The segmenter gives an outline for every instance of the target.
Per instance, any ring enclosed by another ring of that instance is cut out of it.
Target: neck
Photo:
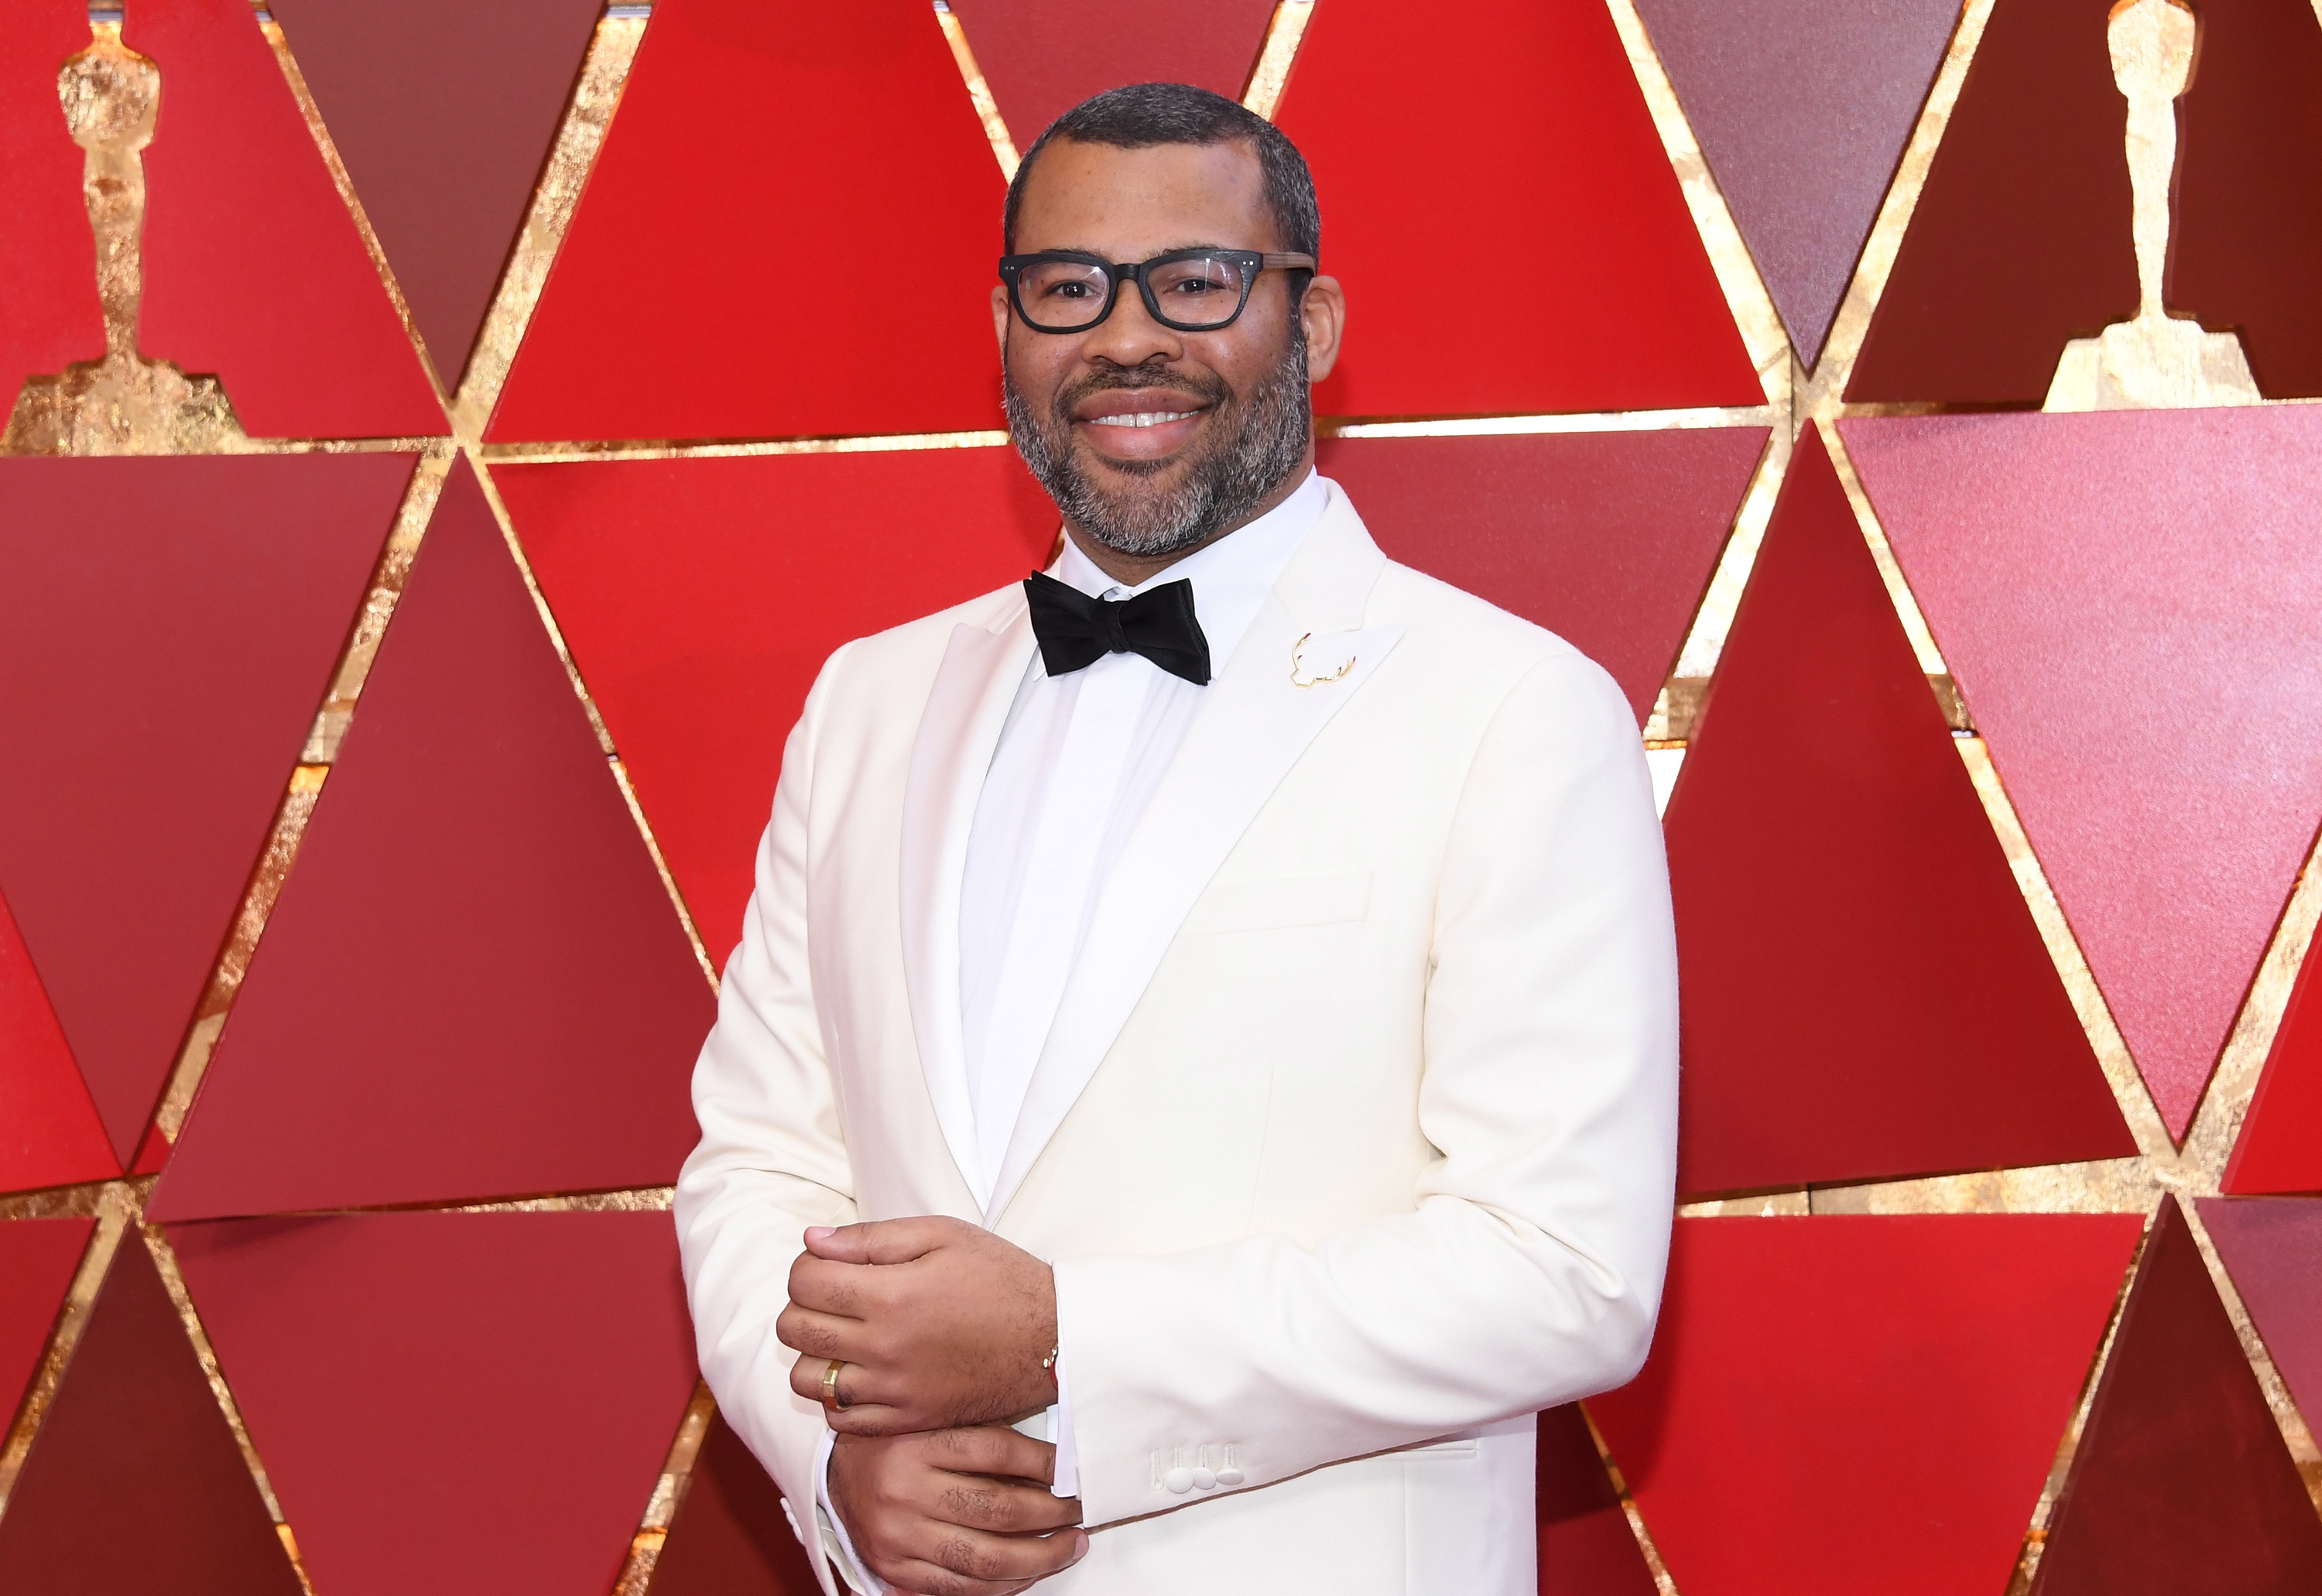
[[[1298,465],[1250,512],[1230,525],[1220,529],[1196,543],[1162,554],[1143,555],[1126,553],[1102,543],[1074,520],[1065,517],[1064,530],[1086,558],[1123,587],[1136,586],[1266,515],[1282,504],[1303,483],[1314,465],[1314,451],[1311,441]]]

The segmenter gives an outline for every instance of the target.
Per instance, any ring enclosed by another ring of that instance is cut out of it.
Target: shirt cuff
[[[864,1596],[884,1596],[888,1587],[862,1564],[844,1523],[832,1504],[829,1491],[828,1469],[836,1434],[826,1430],[819,1441],[813,1471],[816,1490],[815,1514],[822,1550],[849,1589]]]
[[[1059,1352],[1052,1371],[1057,1389],[1057,1401],[1048,1409],[1048,1437],[1056,1448],[1052,1495],[1067,1500],[1078,1496],[1077,1454],[1072,1425],[1071,1404],[1065,1362]]]

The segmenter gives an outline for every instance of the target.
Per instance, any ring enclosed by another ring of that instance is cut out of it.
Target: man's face
[[[1123,284],[1108,319],[1083,333],[1046,334],[1012,316],[1004,287],[993,293],[1012,432],[1026,459],[1075,528],[1125,556],[1175,556],[1249,518],[1301,480],[1312,452],[1306,384],[1326,375],[1336,356],[1342,308],[1335,281],[1315,278],[1293,320],[1285,273],[1267,269],[1257,278],[1243,315],[1226,329],[1187,334],[1156,323],[1133,285]],[[1286,247],[1266,205],[1257,153],[1245,144],[1167,145],[1131,150],[1058,140],[1041,153],[1023,195],[1014,246],[1018,254],[1070,249],[1127,263],[1173,250],[1208,247],[1276,251]]]

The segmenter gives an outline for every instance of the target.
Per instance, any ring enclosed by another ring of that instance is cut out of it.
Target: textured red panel
[[[661,0],[629,78],[619,109],[490,426],[494,439],[664,438],[888,433],[985,428],[1001,424],[988,292],[995,283],[1004,182],[937,20],[923,0],[855,0],[843,5],[767,5],[762,0]],[[831,285],[884,280],[909,286],[875,313],[851,314],[822,296]]]
[[[1701,599],[1769,434],[1764,427],[1523,435],[1324,440],[1318,450],[1319,467],[1343,486],[1388,555],[1485,597],[1561,634],[1614,674],[1641,724],[1649,715]]]
[[[2100,1340],[2140,1227],[2135,1216],[1972,1215],[1689,1219],[1678,1223],[1668,1287],[1651,1357],[1637,1382],[1589,1402],[1679,1590],[1721,1596],[1794,1596],[1800,1591],[1876,1590],[1892,1596],[1944,1596],[2004,1590],[2050,1465]]]
[[[301,1586],[151,1258],[133,1227],[121,1241],[91,1315],[0,1519],[0,1589],[52,1596],[300,1596]]]
[[[101,1114],[116,1158],[131,1158],[261,850],[389,531],[413,463],[409,455],[309,455],[274,457],[0,461],[0,884]]]
[[[173,1219],[669,1183],[697,1135],[686,1090],[691,1064],[714,1003],[629,813],[472,475],[462,461],[450,478],[340,755],[149,1214]]]
[[[405,1592],[599,1596],[613,1586],[696,1380],[674,1233],[665,1212],[495,1213],[409,1213],[186,1226],[170,1232],[190,1291],[317,1588],[351,1596],[399,1596]]]
[[[1542,1596],[1651,1596],[1657,1588],[1577,1405],[1568,1404],[1540,1414],[1537,1482],[1540,1591]]]
[[[2224,1191],[2238,1195],[2322,1190],[2322,941],[2313,945],[2301,967],[2222,1183]]]
[[[0,1222],[0,1423],[12,1420],[41,1363],[95,1222],[86,1218],[24,1218]]]
[[[0,901],[0,1190],[25,1190],[114,1178],[121,1172],[52,1008],[5,901]],[[0,1378],[0,1400],[5,1400],[5,1378]]]
[[[2322,395],[2322,296],[2314,292],[2314,262],[2322,253],[2322,31],[2310,0],[2201,0],[2199,71],[2180,106],[2180,153],[2167,298],[2180,315],[2197,315],[2212,327],[2237,327],[2261,389],[2274,397]]]
[[[711,955],[720,962],[738,940],[757,839],[765,826],[784,739],[824,659],[841,643],[1002,586],[1045,561],[1058,525],[1056,510],[1009,448],[498,467],[494,478]]]
[[[104,334],[96,287],[94,248],[83,197],[84,151],[70,139],[58,98],[58,71],[63,60],[89,44],[85,12],[52,0],[0,0],[0,35],[8,41],[0,57],[0,283],[6,283],[7,314],[0,318],[0,404],[12,405],[27,375],[59,372],[68,362],[98,358],[104,351]]]
[[[2322,500],[2322,410],[2290,409],[1917,417],[1843,423],[1849,449],[2122,1032],[2172,1133],[2183,1135],[2322,815],[2322,546],[2313,535],[2313,504]]]
[[[653,1574],[654,1596],[815,1596],[820,1588],[801,1547],[784,1516],[784,1503],[772,1481],[720,1415],[711,1419]]]
[[[244,0],[142,0],[129,19],[124,40],[160,66],[163,87],[158,131],[144,157],[148,187],[141,342],[146,356],[171,360],[188,371],[217,373],[246,430],[263,436],[391,436],[443,433],[445,418],[268,43]]]
[[[1183,0],[1163,7],[1129,0],[955,0],[951,8],[960,18],[981,70],[1018,149],[1025,151],[1055,117],[1096,93],[1132,82],[1169,81],[1193,84],[1239,100],[1246,87],[1275,10],[1275,0]]]
[[[1666,825],[1685,985],[1679,1188],[1702,1192],[2133,1155],[2135,1147],[1930,691],[1817,433],[1802,436],[1669,805]]]
[[[2311,1426],[2322,1418],[2322,1201],[2308,1199],[2197,1199],[2202,1220],[2278,1371]]]
[[[2173,1197],[2163,1198],[2075,1453],[2032,1588],[2034,1596],[2228,1596],[2322,1591],[2322,1526],[2208,1273],[2197,1243]]]
[[[2125,136],[2126,106],[2111,73],[2105,0],[1997,0],[1915,211],[1846,393],[1851,400],[1924,400],[2036,405],[2043,399],[2066,341],[2133,315],[2137,302]]]
[[[1816,359],[1960,14],[1958,0],[1893,0],[1834,6],[1799,5],[1793,0],[1640,0],[1640,10],[1704,152],[1793,342],[1809,367]]]
[[[458,0],[279,0],[271,5],[443,382],[456,388],[578,76],[603,0],[515,0],[483,6]]]
[[[1571,412],[1760,403],[1764,399],[1607,10],[1595,0],[1476,0],[1449,26],[1445,15],[1397,0],[1333,0],[1315,9],[1277,119],[1313,167],[1324,218],[1323,267],[1348,291],[1351,339],[1333,377],[1316,392],[1317,408],[1336,415]],[[1466,285],[1487,281],[1493,292],[1479,303]]]

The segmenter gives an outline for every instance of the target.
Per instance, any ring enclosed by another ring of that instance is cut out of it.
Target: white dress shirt
[[[979,1199],[987,1203],[1102,884],[1175,757],[1207,691],[1133,653],[1109,653],[1081,670],[1052,679],[1036,650],[1013,701],[979,799],[968,842],[961,894],[960,978],[967,1092],[974,1120],[978,1167],[964,1172]],[[1299,545],[1321,518],[1332,488],[1313,471],[1275,508],[1131,588],[1117,583],[1067,538],[1049,574],[1089,597],[1119,602],[1174,580],[1189,579],[1214,675],[1222,670]],[[1056,1445],[1054,1494],[1070,1498],[1079,1491],[1064,1359],[1056,1364],[1059,1403],[1019,1427]],[[825,1435],[817,1469],[820,1509],[848,1582],[874,1596],[886,1587],[862,1564],[828,1498],[827,1463],[835,1436]]]

